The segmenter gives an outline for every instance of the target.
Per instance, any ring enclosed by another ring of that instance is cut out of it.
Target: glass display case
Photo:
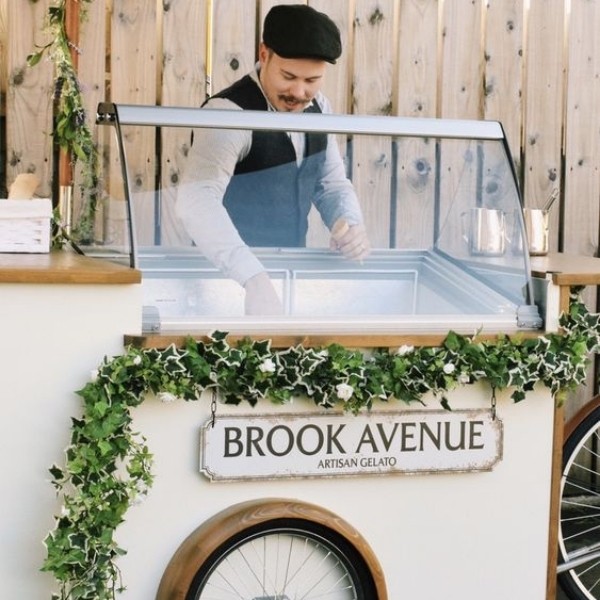
[[[95,216],[94,236],[81,246],[86,254],[126,262],[142,271],[145,331],[243,331],[381,333],[464,331],[508,332],[542,327],[534,297],[519,186],[504,131],[499,122],[347,115],[305,114],[127,105],[103,103],[98,106],[97,124],[112,126],[116,134],[109,148],[106,194]],[[256,276],[267,283],[266,297],[274,292],[278,308],[259,299],[250,311],[246,295],[248,279]]]

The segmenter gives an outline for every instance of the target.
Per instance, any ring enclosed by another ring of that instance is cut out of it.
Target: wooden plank
[[[521,154],[521,135],[523,124],[523,104],[522,100],[523,70],[524,0],[504,0],[488,2],[484,13],[485,23],[485,76],[483,118],[501,121],[514,159],[519,166]]]
[[[525,106],[524,157],[524,202],[527,207],[541,207],[554,188],[561,186],[561,123],[563,115],[563,51],[562,42],[564,35],[564,4],[550,0],[530,0],[529,21],[526,44],[527,51],[525,63],[525,87],[524,92]],[[550,250],[558,249],[558,211],[554,209],[550,226]]]
[[[215,0],[214,5],[213,50],[212,54],[213,58],[213,93],[220,91],[253,69],[255,63],[257,59],[256,36],[257,22],[256,0]]]
[[[512,165],[507,161],[504,146],[491,142],[482,143],[478,149],[482,158],[481,187],[477,191],[481,199],[481,206],[503,211],[506,222],[505,241],[507,252],[522,256],[525,251],[519,217],[520,166],[523,112],[522,107],[522,56],[524,21],[524,9],[523,0],[509,0],[505,2],[487,2],[483,13],[485,37],[484,42],[484,56],[483,115],[484,119],[500,121],[507,139],[517,173],[516,183]]]
[[[600,117],[597,108],[600,97],[600,44],[596,33],[600,24],[600,8],[597,2],[572,0],[568,27],[566,114],[568,119],[565,134],[565,145],[564,198],[561,217],[562,245],[563,251],[578,255],[589,256],[597,255],[598,237],[600,186],[600,140],[589,132],[597,132],[600,127]],[[589,369],[586,384],[571,395],[565,412],[568,419],[573,414],[597,392],[597,378],[593,369]],[[597,309],[597,288],[587,288],[581,297],[592,312]],[[559,212],[556,205],[551,216],[550,227],[556,229]]]
[[[449,0],[443,3],[441,28],[442,32],[440,73],[439,116],[446,118],[479,119],[482,115],[482,101],[481,92],[483,81],[482,15],[482,2],[466,2],[459,0]],[[478,204],[478,177],[480,173],[480,158],[476,143],[455,143],[445,140],[440,155],[440,166],[441,188],[445,193],[439,198],[441,234],[444,250],[456,255],[465,254],[467,246],[459,233],[464,228],[462,214]]]
[[[394,84],[397,98],[395,113],[401,116],[420,117],[436,117],[437,107],[438,43],[438,0],[410,0],[400,3],[398,58]],[[430,247],[433,241],[434,179],[435,147],[430,141],[419,139],[406,139],[398,142],[396,169],[398,181],[396,198],[391,199],[396,205],[395,232],[391,245],[404,248],[419,248]]]
[[[115,263],[81,255],[70,252],[57,251],[43,254],[0,254],[0,283],[39,284],[136,284],[141,283],[141,272]]]
[[[565,112],[563,93],[565,84],[563,44],[565,32],[565,4],[544,0],[530,0],[529,23],[526,45],[525,78],[526,86],[524,91],[525,105],[524,156],[524,201],[526,206],[541,207],[554,188],[561,188],[563,176],[561,161],[563,138],[562,126],[570,127],[571,115]],[[555,207],[550,217],[550,252],[560,248],[560,211]],[[579,392],[571,395],[564,414],[568,418],[572,406],[574,411],[584,401]]]
[[[394,41],[397,29],[395,22],[395,2],[391,0],[357,0],[354,22],[352,104],[352,112],[359,114],[392,114],[392,88],[394,64],[396,53]],[[362,205],[367,229],[372,246],[386,248],[390,245],[391,197],[393,164],[391,141],[386,137],[355,136],[352,150],[352,178]]]
[[[7,23],[7,0],[0,0],[0,113],[1,115],[5,114],[5,96],[7,89],[7,40],[8,36]]]
[[[177,2],[163,3],[163,60],[161,100],[163,105],[200,107],[205,98],[206,89],[207,29],[207,0],[201,0],[196,2]],[[175,214],[177,188],[190,144],[190,131],[182,128],[162,128],[161,133],[161,146],[160,229],[158,240],[162,246],[190,246],[191,242]],[[190,44],[188,40],[195,40],[195,44]]]
[[[556,600],[557,582],[558,544],[558,532],[560,520],[560,488],[562,473],[562,448],[564,441],[563,429],[564,429],[564,407],[556,407],[554,414],[551,477],[551,490],[548,544],[548,562],[546,596],[546,600]]]
[[[393,113],[392,104],[392,86],[395,57],[395,14],[393,0],[357,0],[354,22],[352,112],[358,114],[384,115]]]
[[[28,55],[49,42],[48,34],[43,29],[50,0],[24,3],[20,0],[8,0],[7,11],[7,31],[15,33],[8,36],[6,57],[7,61],[8,84],[6,98],[6,110],[9,117],[6,121],[7,153],[7,167],[6,172],[8,188],[19,173],[35,173],[41,182],[37,192],[39,196],[52,197],[52,113],[53,107],[52,98],[54,87],[52,63],[44,59],[33,68],[28,67],[26,60]]]
[[[446,118],[466,118],[477,119],[483,116],[481,91],[483,82],[483,69],[484,57],[482,45],[482,2],[464,2],[464,0],[446,0],[443,4],[442,23],[442,38],[440,72],[440,116]]]
[[[596,33],[600,25],[600,7],[596,1],[572,0],[569,27],[567,100],[566,112],[568,119],[565,141],[565,156],[563,226],[564,238],[563,251],[588,256],[596,254],[598,246],[598,235],[600,184],[598,175],[600,171],[600,140],[597,135],[589,135],[600,130],[600,114],[597,109],[600,102],[600,42]],[[558,216],[557,206],[552,213]]]
[[[339,28],[342,42],[342,54],[335,65],[329,66],[322,90],[331,103],[334,112],[343,114],[349,112],[350,88],[349,66],[352,53],[350,33],[352,22],[351,4],[345,0],[309,0],[308,4],[315,9],[328,15]]]
[[[156,3],[143,0],[114,0],[111,21],[111,99],[117,103],[142,104],[155,104],[157,100],[157,18]],[[155,240],[155,214],[157,210],[157,199],[154,192],[156,171],[155,146],[156,131],[151,127],[126,127],[126,150],[128,157],[133,206],[135,211],[138,242],[142,245],[152,245]]]
[[[400,3],[399,13],[398,56],[394,84],[397,100],[394,113],[401,116],[422,117],[435,117],[437,113],[438,42],[438,0],[407,0]]]
[[[545,279],[547,274],[552,274],[552,280],[555,285],[567,287],[575,286],[596,285],[600,285],[600,258],[595,257],[564,253],[551,253],[545,256],[541,256],[531,257],[531,270],[533,276]]]
[[[398,348],[404,345],[415,346],[427,346],[436,347],[442,345],[447,336],[447,333],[435,334],[335,334],[283,334],[279,332],[266,330],[258,334],[228,334],[227,342],[233,345],[245,339],[262,340],[270,340],[272,348],[284,348],[300,345],[307,347],[321,347],[333,344],[339,344],[347,348],[363,349],[368,348]],[[204,342],[209,341],[209,332],[196,331],[183,334],[167,332],[160,334],[124,335],[125,346],[132,345],[139,348],[151,348],[164,349],[173,344],[178,347],[184,347],[189,337]],[[515,335],[516,340],[539,338],[540,332],[524,331]],[[497,340],[497,334],[477,336],[477,341]]]

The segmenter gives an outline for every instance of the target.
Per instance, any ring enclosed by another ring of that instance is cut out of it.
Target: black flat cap
[[[276,5],[267,14],[264,22],[263,35],[263,42],[277,54],[284,58],[309,58],[320,59],[334,64],[341,54],[342,50],[340,31],[333,21],[325,14],[303,4],[293,5]]]

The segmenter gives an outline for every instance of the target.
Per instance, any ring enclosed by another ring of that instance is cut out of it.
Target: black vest
[[[294,147],[286,132],[253,131],[251,147],[248,155],[237,164],[224,198],[224,205],[242,238],[249,246],[266,247],[305,246],[308,223],[308,216],[324,159],[327,142],[326,134],[306,133],[305,138],[305,158],[298,168]],[[260,89],[251,77],[247,75],[214,97],[227,98],[245,110],[268,110],[267,103]],[[322,112],[314,101],[304,112]]]

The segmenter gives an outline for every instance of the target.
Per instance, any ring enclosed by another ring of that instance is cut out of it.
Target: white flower
[[[455,365],[451,363],[446,363],[443,368],[443,372],[448,375],[452,374],[455,370]]]
[[[258,367],[261,372],[266,373],[271,373],[275,372],[276,368],[275,362],[272,359],[268,358],[264,359],[262,363]]]
[[[348,401],[352,396],[354,392],[353,387],[345,383],[341,383],[336,386],[336,390],[338,398],[344,401]]]
[[[175,395],[169,392],[158,392],[157,397],[161,402],[165,403],[169,403],[174,402],[177,398]]]
[[[133,359],[133,364],[136,365],[136,366],[141,364],[142,363],[142,359],[140,355],[136,355]]]
[[[138,495],[137,495],[133,497],[132,497],[130,501],[131,506],[138,506],[142,504],[145,498],[142,497]]]
[[[460,384],[468,384],[470,380],[469,374],[462,372],[458,377],[457,379]]]
[[[99,374],[99,370],[97,369],[95,369],[91,371],[90,376],[91,381],[94,382],[98,379]]]
[[[414,346],[406,345],[401,345],[403,346],[399,347],[396,353],[399,356],[404,356],[413,352],[414,350]]]

